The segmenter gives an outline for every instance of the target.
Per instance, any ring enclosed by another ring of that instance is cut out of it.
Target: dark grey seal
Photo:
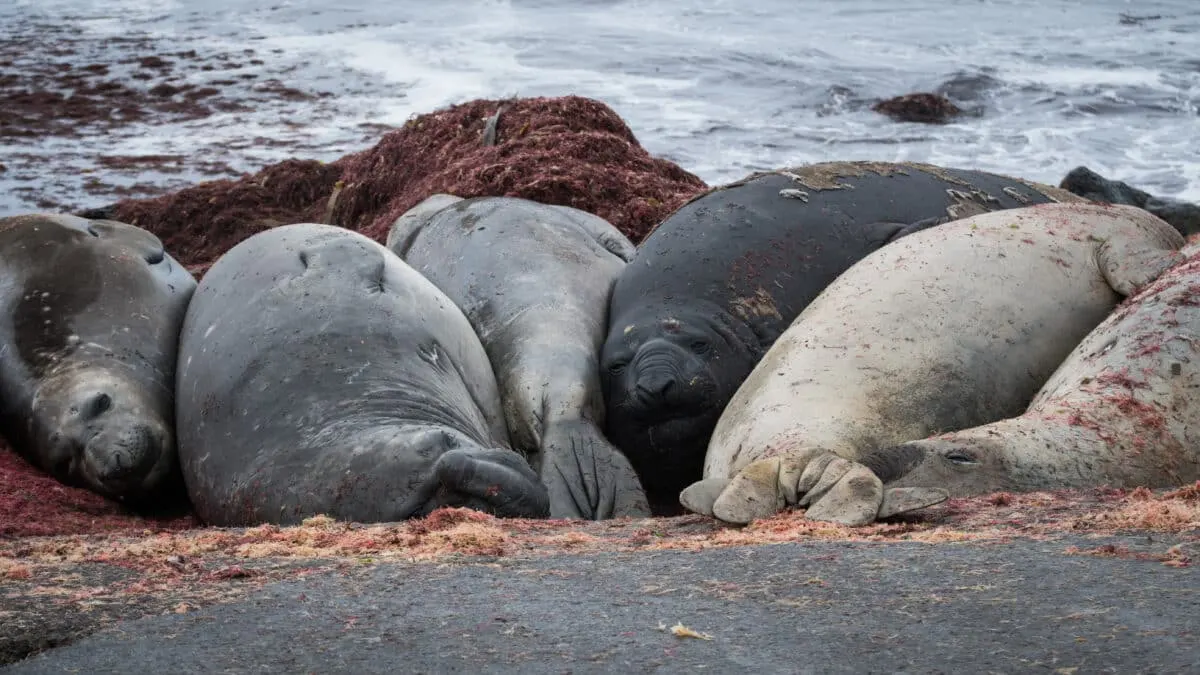
[[[180,457],[189,493],[200,517],[214,525],[291,524],[317,514],[358,522],[394,521],[424,515],[441,506],[464,506],[504,516],[544,517],[548,511],[546,491],[524,459],[508,447],[495,380],[485,352],[461,311],[435,286],[384,247],[362,235],[331,225],[293,224],[258,233],[229,250],[206,274],[189,307],[180,342],[177,397]]]
[[[0,429],[18,454],[65,484],[82,487],[139,509],[172,508],[187,504],[178,467],[174,431],[174,375],[178,337],[187,304],[196,286],[194,278],[164,250],[160,239],[135,225],[52,214],[29,214],[0,219]]]

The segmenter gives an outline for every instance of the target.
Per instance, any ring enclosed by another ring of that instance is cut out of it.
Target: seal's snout
[[[85,449],[85,459],[96,480],[108,488],[118,492],[140,484],[157,464],[165,445],[165,433],[155,425],[143,422],[136,422],[118,428],[102,430],[89,441]]]
[[[638,398],[644,403],[662,403],[667,401],[672,393],[678,386],[678,382],[672,373],[663,368],[657,368],[640,373],[635,386]]]

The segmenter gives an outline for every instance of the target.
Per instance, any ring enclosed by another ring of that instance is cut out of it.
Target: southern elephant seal
[[[1000,490],[1019,491],[1096,486],[1161,488],[1200,480],[1200,244],[1191,243],[1181,251],[1188,258],[1122,304],[1075,348],[1034,398],[1027,412],[1017,417],[868,453],[861,459],[886,485],[898,487],[937,487],[954,496],[968,496]]]
[[[663,221],[644,241],[614,286],[609,313],[609,331],[601,353],[601,375],[608,409],[607,434],[634,464],[656,509],[678,508],[678,490],[700,478],[705,448],[719,414],[763,354],[813,298],[855,262],[889,242],[922,228],[978,213],[1054,201],[1084,201],[1077,196],[1052,187],[988,173],[906,163],[850,162],[817,164],[757,174],[698,196]]]
[[[498,383],[506,421],[515,448],[531,456],[550,495],[551,517],[596,518],[650,515],[644,493],[630,462],[611,445],[603,434],[604,404],[599,384],[598,353],[606,331],[607,303],[613,282],[636,250],[630,241],[607,221],[581,210],[510,197],[482,197],[465,200],[437,193],[401,216],[388,234],[387,247],[428,278],[460,307],[474,328],[490,358]]]
[[[879,479],[855,461],[875,449],[1019,415],[1068,354],[1122,299],[1179,261],[1183,236],[1160,219],[1133,207],[1080,203],[1045,205],[979,215],[909,236],[862,259],[816,298],[770,350],[735,395],[715,428],[705,461],[705,479],[685,489],[680,500],[692,510],[743,523],[793,504],[807,505],[809,518],[857,524],[923,504],[887,502]],[[944,490],[914,496],[931,504],[946,498]]]
[[[523,458],[508,447],[494,376],[487,357],[465,317],[440,290],[384,247],[358,233],[330,225],[294,224],[259,232],[231,249],[206,273],[188,309],[180,342],[177,390],[180,459],[190,495],[199,515],[210,524],[226,526],[262,523],[291,524],[317,514],[359,522],[394,521],[425,514],[440,506],[465,506],[506,516],[546,516],[548,496]]]
[[[0,415],[3,433],[17,452],[62,483],[85,488],[137,508],[174,508],[187,503],[177,461],[174,427],[174,377],[177,343],[187,304],[196,286],[194,278],[164,250],[161,241],[148,231],[123,223],[54,214],[29,214],[0,219]]]

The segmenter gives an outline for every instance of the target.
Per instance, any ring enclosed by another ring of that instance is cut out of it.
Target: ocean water
[[[94,130],[83,124],[68,134],[0,138],[0,215],[56,203],[80,207],[258,168],[288,156],[329,160],[373,145],[384,125],[398,126],[411,116],[472,98],[575,94],[598,98],[620,113],[649,152],[673,160],[712,184],[734,180],[754,170],[798,163],[849,159],[910,160],[996,171],[1056,184],[1070,168],[1082,164],[1157,194],[1200,201],[1200,3],[1190,0],[906,0],[574,0],[445,0],[441,2],[355,0],[0,0],[0,40],[36,38],[23,58],[0,68],[0,75],[21,75],[37,59],[114,64],[110,79],[123,77],[116,64],[158,53],[193,50],[199,59],[251,53],[235,65],[242,78],[219,85],[225,97],[253,101],[248,109],[219,112],[201,119],[153,118]],[[868,109],[879,98],[934,89],[979,112],[940,126],[894,122]],[[159,155],[176,157],[171,169],[118,166],[104,158]],[[267,77],[316,96],[272,98],[253,89]],[[202,86],[223,75],[220,69],[190,69],[171,81]],[[64,35],[75,45],[71,53],[54,55]],[[128,87],[149,87],[155,82],[127,79]]]

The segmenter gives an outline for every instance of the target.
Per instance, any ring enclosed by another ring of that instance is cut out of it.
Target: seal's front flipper
[[[598,520],[617,517],[647,517],[651,514],[643,486],[629,461],[605,437],[595,424],[583,419],[553,422],[544,432],[542,448],[541,478],[549,494],[551,518],[574,518]]]
[[[714,517],[729,523],[748,523],[756,519],[769,517],[791,505],[807,507],[805,518],[854,526],[865,525],[877,519],[884,506],[885,494],[881,480],[866,466],[850,461],[822,448],[804,448],[788,455],[760,460],[743,467],[713,502],[711,510]],[[701,510],[705,505],[707,494],[719,486],[697,484],[689,499]],[[910,502],[899,501],[887,508],[893,515],[898,508],[909,511]],[[904,493],[898,493],[897,498],[905,497]]]
[[[756,519],[773,516],[788,505],[779,481],[780,469],[780,458],[776,457],[751,463],[738,472],[714,502],[712,509],[713,516],[728,523],[747,524]]]
[[[682,491],[679,498],[682,506],[695,513],[708,516],[714,516],[713,507],[716,501],[723,491],[733,482],[727,478],[707,478],[692,484]]]
[[[461,505],[482,504],[485,510],[501,517],[545,518],[549,513],[549,499],[547,491],[531,468],[520,455],[509,449],[471,449],[457,448],[448,451],[439,458],[435,467],[435,477],[443,493],[448,494],[445,505]]]

